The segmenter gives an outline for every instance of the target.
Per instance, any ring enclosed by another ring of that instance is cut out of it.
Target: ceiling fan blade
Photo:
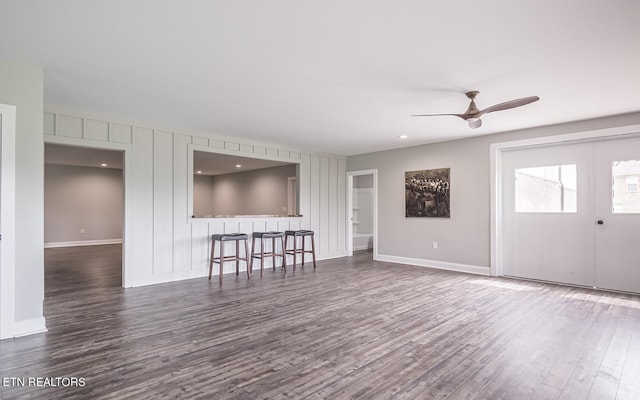
[[[455,116],[466,120],[468,117],[467,115],[463,114],[423,114],[421,115],[412,115],[410,116],[417,117],[421,117],[428,116],[426,117],[435,116]]]
[[[482,120],[478,118],[479,119],[469,119],[468,122],[469,127],[473,129],[478,128],[482,125]]]
[[[485,114],[496,111],[500,111],[518,107],[526,105],[539,100],[539,96],[531,96],[529,97],[521,98],[497,104],[482,110],[477,113],[474,117],[479,117]]]

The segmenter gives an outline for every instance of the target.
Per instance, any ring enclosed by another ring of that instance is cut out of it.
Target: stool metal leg
[[[224,242],[221,241],[220,246],[220,254],[219,263],[220,267],[219,278],[219,283],[222,284],[223,278],[223,274],[224,254]]]
[[[235,259],[236,263],[236,275],[239,275],[239,261],[240,263],[239,256],[239,240],[237,240],[235,241],[236,253]]]
[[[244,240],[245,248],[245,256],[244,260],[247,267],[247,278],[250,278],[251,276],[251,268],[249,267],[249,263],[248,259],[249,259],[248,245],[247,240]],[[238,255],[238,253],[236,253],[236,258]]]
[[[301,252],[302,258],[302,266],[304,266],[305,260],[305,240],[306,242],[305,237],[306,236],[302,236],[301,238],[302,244],[302,254]]]
[[[271,243],[272,261],[272,265],[274,272],[276,269],[276,252],[275,237],[273,237]]]
[[[215,245],[216,240],[212,240],[210,261],[209,270],[209,275],[208,279],[211,280],[212,274],[213,265],[214,261]]]
[[[250,263],[250,267],[248,268],[252,269],[253,263],[253,261],[255,253],[256,238],[253,238],[252,243],[251,250]]]
[[[293,270],[295,271],[297,261],[296,259],[298,251],[297,247],[297,243],[298,241],[296,236],[293,236],[294,247],[293,256]]]
[[[260,270],[260,274],[261,278],[263,276],[264,266],[264,247],[265,241],[264,243],[264,238],[261,238],[260,249],[260,265],[261,263]]]
[[[315,270],[316,267],[316,259],[315,246],[314,235],[311,235],[312,254],[313,260],[313,264]]]
[[[286,250],[285,239],[281,237],[281,241],[282,259],[282,263],[284,271],[286,272]]]

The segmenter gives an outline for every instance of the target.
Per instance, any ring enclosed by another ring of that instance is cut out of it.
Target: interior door
[[[640,233],[640,138],[633,138],[599,142],[595,144],[595,256],[595,286],[602,288],[640,293],[640,256],[638,252]]]
[[[503,225],[502,262],[504,275],[587,286],[593,285],[594,255],[592,249],[594,238],[593,211],[593,186],[591,175],[593,164],[593,149],[591,143],[576,144],[519,149],[504,152],[502,159],[502,209]]]

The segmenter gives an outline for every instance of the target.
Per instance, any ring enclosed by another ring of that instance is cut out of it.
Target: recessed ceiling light
[[[106,163],[101,163],[101,167],[106,167],[109,165]]]
[[[400,139],[406,139],[409,137],[406,135],[402,135],[398,136]]]
[[[202,171],[201,170],[197,170],[196,173],[198,174],[202,174]]]
[[[243,166],[240,164],[236,164],[235,166],[236,168],[240,168]]]

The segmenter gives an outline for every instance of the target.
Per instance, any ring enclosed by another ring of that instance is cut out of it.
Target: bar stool
[[[248,254],[248,235],[240,233],[233,233],[229,234],[212,234],[212,241],[210,262],[209,275],[209,279],[211,281],[213,265],[215,262],[220,264],[219,282],[222,283],[223,277],[223,264],[227,261],[236,261],[236,275],[239,275],[239,262],[244,260],[247,267],[247,278],[250,278],[251,271]],[[235,255],[224,256],[224,243],[229,241],[235,241]],[[245,253],[245,257],[240,257],[239,251],[240,247],[240,241],[244,241]],[[220,242],[220,246],[219,257],[215,257],[215,248],[216,242]]]
[[[293,256],[293,266],[294,272],[296,265],[296,258],[297,254],[302,254],[302,266],[304,266],[305,258],[305,253],[311,253],[313,257],[313,261],[314,269],[316,268],[316,259],[315,250],[314,235],[314,231],[310,230],[286,230],[285,233],[285,254]],[[305,250],[305,238],[310,236],[311,240],[311,250]],[[287,245],[290,235],[293,239],[293,249],[288,249]],[[297,246],[298,242],[297,237],[301,237],[302,244],[302,248],[300,250]]]
[[[261,276],[262,278],[264,267],[264,257],[271,257],[274,272],[276,268],[276,256],[281,257],[283,269],[286,271],[286,257],[284,253],[285,249],[284,240],[285,233],[283,232],[268,231],[270,232],[255,232],[251,235],[253,236],[251,255],[251,266],[252,268],[254,258],[260,259],[260,268]],[[264,251],[265,239],[271,239],[271,251],[267,252]],[[260,241],[260,253],[256,255],[255,249],[258,238]],[[279,238],[281,250],[280,253],[276,252],[276,239]]]

